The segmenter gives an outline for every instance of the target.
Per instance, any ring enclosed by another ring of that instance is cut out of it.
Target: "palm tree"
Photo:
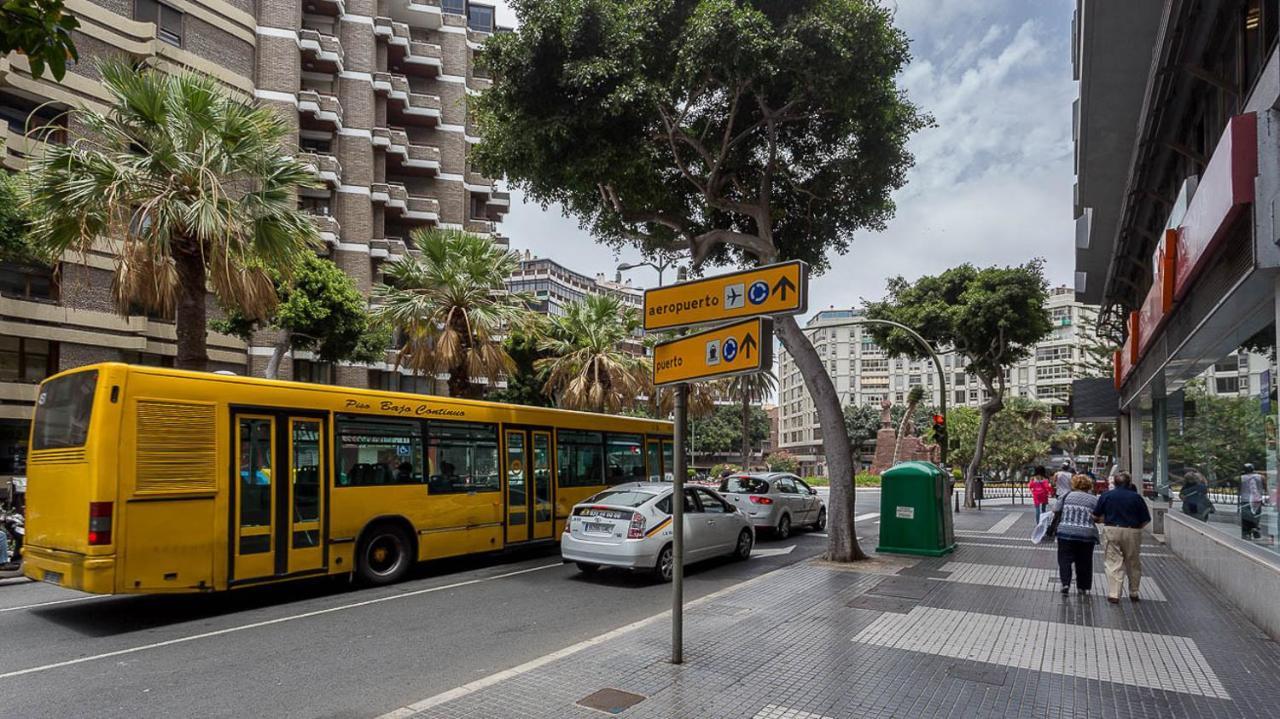
[[[749,428],[750,424],[750,412],[752,404],[761,403],[773,395],[776,388],[776,377],[769,371],[731,377],[724,381],[723,392],[726,398],[741,402],[742,435],[741,440],[742,467],[744,471],[749,468],[751,451]]]
[[[116,259],[114,297],[118,312],[128,315],[134,306],[176,319],[177,367],[202,370],[208,366],[206,292],[210,286],[222,304],[255,319],[264,319],[276,305],[276,294],[265,268],[289,269],[300,254],[319,244],[318,235],[308,216],[297,208],[295,189],[314,184],[310,169],[292,157],[289,144],[292,129],[274,110],[233,96],[212,77],[192,73],[168,74],[111,60],[100,65],[104,87],[111,97],[111,108],[105,113],[85,108],[72,110],[67,125],[80,131],[67,145],[53,144],[31,165],[26,204],[36,217],[31,228],[33,243],[57,257],[67,251],[87,253],[100,238],[112,244]]]
[[[910,388],[907,397],[907,404],[896,434],[892,458],[891,466],[897,463],[903,440],[910,422],[919,404],[924,397],[924,389],[917,385]]]
[[[564,315],[552,317],[545,336],[539,342],[539,349],[550,355],[535,361],[535,367],[546,376],[543,393],[555,397],[559,407],[598,412],[617,412],[633,406],[648,390],[651,370],[646,360],[623,350],[624,343],[633,339],[640,325],[638,314],[615,297],[607,295],[590,295],[568,305]]]
[[[383,273],[387,282],[374,287],[374,316],[399,332],[402,342],[396,363],[431,376],[447,372],[449,396],[479,398],[485,387],[474,380],[482,376],[493,382],[516,367],[503,345],[501,333],[513,328],[522,328],[532,321],[532,313],[528,308],[529,297],[506,291],[505,281],[519,265],[516,255],[483,236],[460,231],[432,229],[414,231],[411,240],[421,252],[421,257],[409,255],[387,266]]]

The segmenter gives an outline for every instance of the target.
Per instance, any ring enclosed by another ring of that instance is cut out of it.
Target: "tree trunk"
[[[745,391],[742,396],[742,433],[741,442],[742,462],[741,464],[743,471],[748,471],[751,454],[751,446],[749,434],[750,414],[750,397]]]
[[[828,511],[828,551],[826,557],[829,561],[846,562],[867,559],[858,543],[854,525],[855,508],[854,465],[850,440],[846,431],[839,397],[822,361],[794,317],[779,317],[775,321],[776,333],[800,371],[817,410],[830,483],[830,495]]]
[[[283,359],[288,350],[291,343],[292,334],[286,330],[282,330],[283,334],[276,344],[265,371],[265,377],[268,379],[277,379],[279,375],[279,369]]]
[[[1101,428],[1098,433],[1098,437],[1093,450],[1093,471],[1097,474],[1103,470],[1099,464],[1099,458],[1101,450],[1109,431]]]
[[[208,367],[207,338],[207,313],[206,298],[207,276],[203,257],[198,248],[179,247],[174,250],[175,267],[178,281],[176,311],[176,325],[177,351],[174,367],[181,369],[206,371]]]
[[[993,392],[993,398],[982,405],[979,425],[974,454],[966,471],[965,482],[965,508],[974,508],[976,504],[974,497],[976,478],[982,462],[986,438],[991,420],[1003,407],[1001,392]]]

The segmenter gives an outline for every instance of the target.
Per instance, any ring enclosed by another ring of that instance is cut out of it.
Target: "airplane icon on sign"
[[[741,295],[735,286],[728,290],[728,304],[737,305],[738,301]]]

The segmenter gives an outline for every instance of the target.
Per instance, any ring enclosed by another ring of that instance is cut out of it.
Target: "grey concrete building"
[[[26,134],[28,126],[60,121],[62,111],[82,103],[102,109],[108,99],[95,73],[95,60],[112,54],[167,70],[195,70],[213,75],[231,89],[279,109],[297,129],[298,152],[309,161],[325,187],[303,193],[299,204],[313,213],[327,244],[326,253],[367,292],[379,278],[383,264],[407,252],[406,240],[416,227],[456,228],[489,235],[503,243],[496,226],[509,206],[509,196],[469,167],[469,149],[478,139],[468,116],[468,100],[490,84],[477,60],[486,38],[496,31],[494,6],[458,0],[67,0],[66,7],[82,24],[74,39],[81,56],[61,82],[31,76],[25,56],[0,57],[0,157],[7,170],[19,172],[44,145]],[[88,256],[68,256],[52,269],[0,265],[0,477],[21,468],[36,382],[57,371],[100,360],[169,365],[175,353],[174,324],[161,318],[116,314],[110,297],[113,261],[108,237]],[[284,362],[282,377],[421,391],[434,391],[434,382],[397,373],[391,365],[322,367],[301,354]],[[210,333],[211,368],[260,375],[269,356],[272,337],[264,336],[247,345],[236,338]],[[62,141],[68,132],[43,136],[43,141]]]

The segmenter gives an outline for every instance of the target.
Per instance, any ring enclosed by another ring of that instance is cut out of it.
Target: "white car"
[[[671,505],[672,485],[664,483],[631,483],[610,488],[575,506],[561,538],[561,554],[566,562],[575,562],[583,573],[592,573],[604,565],[651,572],[660,581],[670,581],[673,567]],[[742,561],[749,557],[755,540],[754,530],[746,517],[713,490],[701,487],[686,487],[683,512],[685,563],[691,563],[726,554]]]
[[[719,491],[727,499],[743,511],[756,529],[771,530],[778,539],[787,539],[795,526],[807,526],[817,531],[822,531],[826,528],[827,510],[816,489],[810,487],[795,475],[776,472],[734,474],[720,481]]]

